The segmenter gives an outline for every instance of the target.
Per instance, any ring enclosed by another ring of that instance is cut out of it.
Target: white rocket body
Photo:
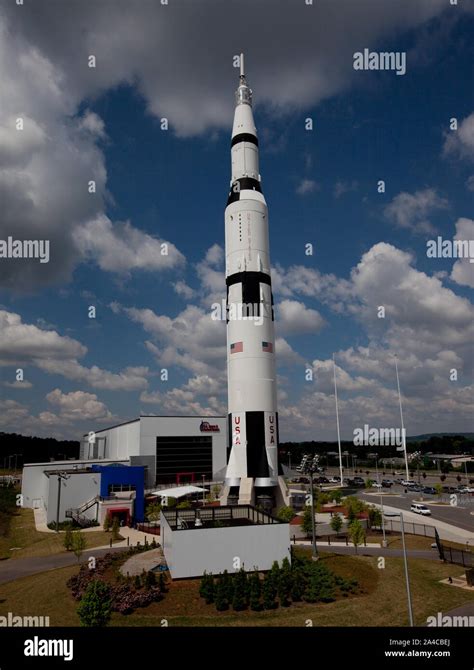
[[[236,94],[236,105],[232,135],[232,171],[231,186],[225,214],[225,235],[227,303],[228,422],[230,452],[225,482],[231,487],[239,486],[242,478],[252,478],[255,488],[275,487],[278,482],[278,421],[276,391],[274,318],[270,271],[268,213],[261,187],[258,144],[251,103],[252,93],[246,82],[241,60],[240,84]]]

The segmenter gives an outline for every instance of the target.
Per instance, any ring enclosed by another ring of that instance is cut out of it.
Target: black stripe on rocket
[[[231,275],[226,279],[227,289],[226,305],[229,306],[229,286],[240,283],[242,286],[241,296],[243,305],[256,305],[257,314],[253,316],[260,316],[260,283],[265,283],[271,287],[271,280],[270,276],[262,272],[252,271],[245,271]],[[271,291],[271,303],[272,321],[274,321],[274,307],[273,294]],[[228,323],[229,319],[227,309],[226,322]]]
[[[261,183],[256,179],[249,177],[243,177],[234,181],[229,192],[227,203],[227,206],[232,203],[240,200],[240,190],[253,190],[262,193]]]
[[[246,449],[247,471],[247,477],[255,478],[268,478],[275,473],[270,473],[266,449],[265,436],[265,411],[249,411],[245,413],[246,438],[247,442]],[[230,413],[228,417],[229,445],[233,445],[232,422],[232,414]],[[275,411],[276,431],[276,443],[275,445],[278,449],[279,438],[278,433],[278,413]],[[282,469],[279,463],[279,471]]]

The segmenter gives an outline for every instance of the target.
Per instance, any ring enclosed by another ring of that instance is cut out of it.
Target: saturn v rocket
[[[230,491],[228,501],[245,503],[272,498],[274,489],[278,484],[278,420],[276,390],[275,349],[273,300],[270,272],[268,213],[262,189],[259,162],[258,140],[252,112],[252,92],[247,83],[244,71],[244,60],[241,54],[239,85],[236,92],[236,101],[231,146],[231,161],[232,173],[225,215],[225,252],[227,300],[228,429],[230,450],[225,482]]]

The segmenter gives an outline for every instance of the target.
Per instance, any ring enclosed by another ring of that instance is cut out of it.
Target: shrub
[[[333,531],[337,534],[341,531],[343,523],[343,521],[340,515],[336,513],[332,517],[330,522],[330,526]]]
[[[110,619],[111,611],[111,594],[110,587],[104,582],[100,580],[94,579],[89,584],[85,592],[77,611],[82,626],[92,626],[96,627],[105,626]]]
[[[205,599],[206,604],[210,604],[214,602],[214,597],[215,589],[214,580],[212,575],[205,572],[202,577],[199,590],[200,596]]]
[[[215,593],[215,603],[217,611],[226,611],[229,607],[229,601],[227,595],[227,591],[226,584],[222,575],[220,575],[217,580],[216,588]]]
[[[262,608],[261,600],[262,588],[259,574],[256,570],[249,578],[249,594],[250,608],[254,611],[260,611]]]
[[[85,535],[80,531],[71,532],[71,547],[78,560],[79,561],[82,554],[87,545]]]
[[[112,528],[112,540],[115,541],[119,539],[120,535],[120,523],[119,519],[117,515],[115,515],[113,519]]]
[[[275,609],[277,606],[276,600],[277,592],[277,586],[275,583],[275,578],[271,571],[266,573],[263,584],[263,605],[264,609]]]
[[[63,543],[64,546],[67,551],[71,551],[73,544],[72,530],[68,527],[65,532]]]
[[[110,530],[111,526],[111,519],[109,514],[106,514],[103,524],[103,529],[106,533],[107,532]]]
[[[294,518],[295,514],[294,510],[290,507],[288,506],[283,506],[278,510],[277,514],[277,518],[281,521],[287,523],[288,523]]]
[[[239,611],[245,609],[247,605],[247,575],[244,569],[242,567],[233,579],[233,594],[232,605],[234,610]]]

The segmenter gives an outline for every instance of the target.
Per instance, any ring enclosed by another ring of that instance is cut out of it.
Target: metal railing
[[[249,505],[240,505],[238,506],[230,506],[201,508],[197,510],[173,509],[163,511],[165,518],[173,529],[178,529],[178,522],[184,521],[186,525],[190,523],[190,528],[196,527],[193,525],[198,517],[203,524],[207,522],[214,524],[217,522],[247,520],[254,524],[262,525],[265,524],[277,524],[281,523],[279,520],[267,513],[259,510]]]

